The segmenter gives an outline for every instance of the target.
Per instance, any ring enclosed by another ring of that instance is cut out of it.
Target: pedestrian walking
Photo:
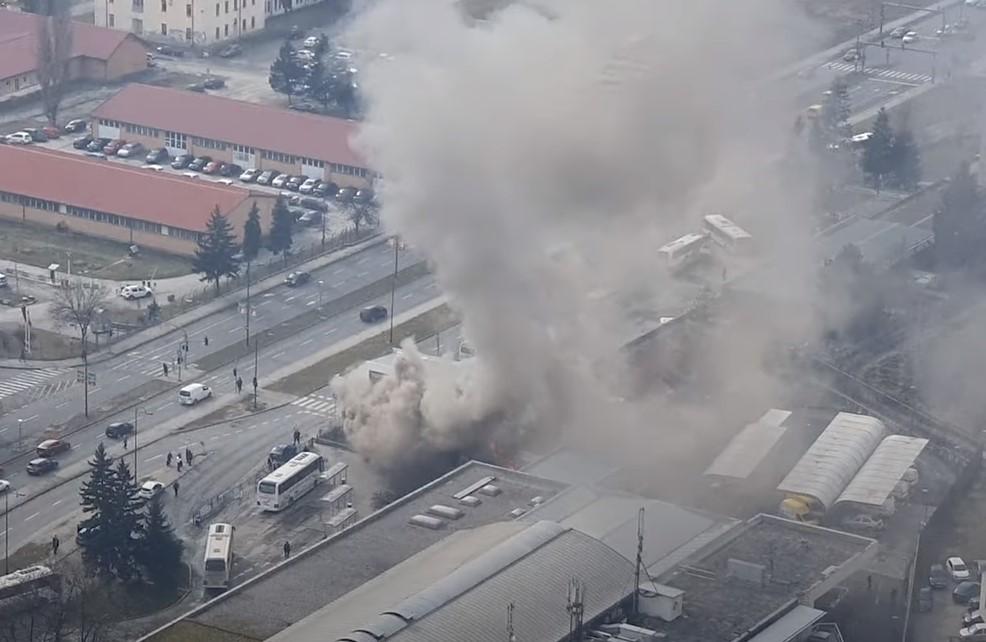
[[[190,449],[191,448],[186,447],[185,452],[185,459],[188,464],[192,464],[192,453]]]
[[[205,348],[206,346],[207,348],[209,344],[209,340],[207,336],[204,336],[203,339]]]
[[[298,445],[300,444],[301,434],[299,430],[295,428],[293,435],[294,444]]]
[[[233,369],[233,375],[234,381],[238,380],[237,369],[235,366]]]
[[[123,441],[123,445],[125,449],[127,448],[128,444],[128,437],[125,436]]]
[[[169,452],[167,455],[166,462],[166,466],[169,467],[171,466],[173,459],[173,454]]]
[[[242,378],[237,378],[235,384],[236,382],[236,386],[237,392],[238,394],[242,392],[242,387],[243,385]]]
[[[174,495],[177,499],[179,492],[180,483],[176,480],[173,485]],[[179,470],[180,468],[180,461],[179,463]]]
[[[182,471],[183,463],[180,457],[177,460],[177,471],[180,473]]]
[[[267,466],[269,471],[273,471],[273,461],[272,456],[269,455],[267,459]]]
[[[52,556],[57,555],[58,550],[60,543],[60,541],[56,534],[51,539]]]
[[[285,560],[286,559],[290,556],[291,546],[289,541],[285,541],[283,545],[283,551]]]
[[[166,363],[162,363],[163,374],[167,377],[169,372],[168,364]]]

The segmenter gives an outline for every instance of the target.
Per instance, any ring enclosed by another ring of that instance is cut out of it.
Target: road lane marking
[[[272,359],[277,359],[279,358],[285,354],[285,351],[282,351],[272,355],[271,356]]]
[[[406,300],[411,298],[415,295],[414,294],[413,292],[409,292],[409,293],[402,295],[401,300]]]
[[[9,428],[9,427],[5,428],[0,429],[0,433],[6,432]]]
[[[306,304],[306,306],[310,306],[315,305],[316,301],[315,299],[308,301]]]
[[[69,402],[67,401],[65,401],[61,403],[56,405],[55,407],[56,409],[61,408],[68,404]]]
[[[337,331],[337,328],[334,327],[330,329],[324,334],[329,335],[330,335]]]
[[[144,459],[145,462],[153,461],[153,460],[161,458],[165,455],[161,454],[158,454]]]
[[[368,272],[364,271],[356,274],[357,277],[360,278],[364,278],[368,276]]]
[[[126,380],[130,378],[132,376],[128,374],[129,375],[125,375],[122,377],[117,379],[116,382],[121,382]]]
[[[285,302],[290,302],[297,298],[296,296],[291,296],[284,299]]]
[[[60,499],[58,500],[53,502],[52,505],[52,506],[56,506],[60,504],[64,500]]]
[[[310,338],[300,343],[300,346],[302,346],[306,345],[310,343],[315,339],[312,338]]]
[[[235,333],[241,331],[241,327],[237,326],[228,331],[229,334]]]
[[[26,522],[29,521],[36,517],[40,514],[40,512],[36,512],[31,515],[27,517],[22,521]]]
[[[39,416],[36,414],[32,416],[24,419],[25,423],[27,421],[30,421],[37,418]]]

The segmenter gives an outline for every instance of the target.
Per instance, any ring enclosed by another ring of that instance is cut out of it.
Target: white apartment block
[[[95,25],[128,31],[157,40],[164,38],[202,46],[233,39],[263,28],[268,17],[288,12],[287,5],[293,10],[311,5],[320,0],[303,0],[285,3],[285,0],[95,0]]]

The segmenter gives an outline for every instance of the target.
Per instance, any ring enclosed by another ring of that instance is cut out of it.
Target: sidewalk
[[[89,359],[89,364],[97,364],[137,348],[149,342],[176,331],[179,328],[193,323],[234,305],[243,297],[241,288],[226,293],[211,301],[154,326],[135,333],[109,346],[106,350],[92,355]],[[387,242],[386,237],[378,235],[336,252],[328,254],[293,268],[312,271],[345,259],[366,249]],[[82,365],[81,358],[73,358],[55,361],[40,361],[9,359],[0,360],[0,368],[19,369],[35,369],[57,367],[76,367]],[[282,274],[275,274],[252,284],[252,293],[256,295],[280,285],[283,280]],[[197,275],[191,275],[197,280]],[[176,277],[182,279],[188,277]]]

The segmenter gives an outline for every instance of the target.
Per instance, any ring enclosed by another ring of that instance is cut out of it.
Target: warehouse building
[[[92,129],[96,136],[140,142],[147,147],[165,147],[173,154],[207,155],[216,160],[234,163],[245,168],[257,168],[333,181],[338,184],[359,187],[367,186],[374,176],[364,159],[352,149],[350,141],[356,131],[356,124],[347,120],[298,112],[184,90],[136,84],[131,84],[103,103],[93,114]]]
[[[68,70],[70,79],[104,82],[118,80],[147,68],[146,49],[139,40],[130,34],[101,28],[86,23],[72,22],[72,49]],[[0,9],[0,97],[38,87],[36,72],[38,64],[38,34],[43,17],[34,14]]]
[[[223,184],[161,173],[85,157],[39,148],[0,145],[0,164],[5,168],[0,174],[0,217],[64,229],[176,254],[192,255],[214,207],[229,219],[237,235],[242,231],[248,213],[254,202],[259,206],[263,230],[268,228],[274,196]]]

